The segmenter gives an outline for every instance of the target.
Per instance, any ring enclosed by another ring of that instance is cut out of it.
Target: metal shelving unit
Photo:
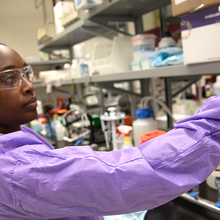
[[[44,43],[39,46],[39,50],[49,52],[56,49],[69,49],[75,44],[82,42],[91,38],[95,36],[102,36],[111,39],[113,38],[111,31],[120,32],[107,23],[110,21],[132,21],[136,22],[143,14],[170,4],[172,0],[144,0],[112,0],[110,1],[105,1],[101,4],[92,9],[88,12],[84,12],[81,16],[81,19],[77,21],[68,27],[61,33]]]

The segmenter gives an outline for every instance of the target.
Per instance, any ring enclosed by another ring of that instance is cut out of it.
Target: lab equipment
[[[143,211],[137,212],[126,214],[120,215],[108,216],[104,216],[104,219],[107,220],[144,220],[145,216],[147,212],[147,210]]]
[[[123,126],[124,122],[125,113],[121,112],[115,112],[116,108],[114,107],[109,107],[107,110],[110,112],[106,112],[100,116],[101,121],[102,131],[103,131],[105,136],[106,146],[107,150],[110,150],[110,140],[112,139],[113,150],[118,150],[117,144],[116,129],[116,122],[120,123],[118,124]]]

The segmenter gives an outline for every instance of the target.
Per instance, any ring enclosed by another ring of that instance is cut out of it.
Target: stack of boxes
[[[155,42],[156,36],[153,34],[138,34],[132,38],[133,50],[133,55],[132,70],[135,70],[146,69],[150,68],[150,63],[151,57],[155,49]]]

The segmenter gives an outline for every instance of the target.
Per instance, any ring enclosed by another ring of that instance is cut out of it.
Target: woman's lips
[[[37,105],[37,101],[36,97],[32,97],[28,102],[24,104],[24,108],[25,107],[29,109],[32,110],[36,109]]]

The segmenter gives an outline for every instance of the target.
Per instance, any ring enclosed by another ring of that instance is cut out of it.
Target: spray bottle
[[[124,134],[124,139],[121,149],[125,149],[128,148],[133,147],[133,145],[131,141],[131,139],[129,135],[129,133],[134,129],[130,126],[125,125],[121,125],[117,127],[118,133],[118,137],[116,138],[119,138],[121,134]]]

